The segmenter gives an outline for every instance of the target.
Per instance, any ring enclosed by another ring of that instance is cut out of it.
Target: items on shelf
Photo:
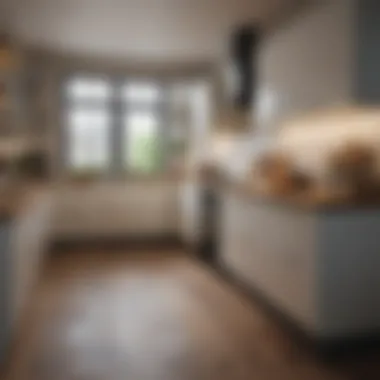
[[[8,69],[13,65],[14,61],[14,54],[11,47],[11,44],[9,35],[5,33],[1,33],[0,36],[0,69]]]
[[[333,152],[329,160],[329,166],[331,179],[335,186],[345,189],[352,200],[357,201],[372,199],[379,196],[379,182],[376,171],[376,155],[373,148],[364,144],[354,142],[350,142]]]
[[[257,177],[253,173],[253,181],[256,181],[260,182],[262,190],[271,195],[285,196],[298,194],[310,190],[313,184],[311,178],[301,171],[297,170],[289,158],[283,154],[274,152],[272,153],[268,153],[261,158],[256,165],[256,169]]]
[[[18,158],[16,163],[18,171],[25,177],[29,178],[40,179],[45,179],[48,175],[48,171],[46,153],[42,152],[39,150],[31,150],[27,151]]]
[[[318,178],[310,173],[301,172],[291,157],[280,151],[273,151],[265,154],[253,162],[249,180],[251,188],[263,195],[304,200],[316,203],[366,203],[380,200],[380,182],[377,171],[377,159],[375,148],[358,142],[349,142],[333,150],[328,157],[325,178]]]

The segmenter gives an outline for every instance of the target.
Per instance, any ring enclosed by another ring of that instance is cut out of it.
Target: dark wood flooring
[[[211,270],[177,250],[134,250],[112,250],[94,251],[73,250],[53,255],[47,262],[27,313],[22,330],[12,352],[6,380],[263,380],[380,379],[380,356],[368,357],[343,363],[327,364],[321,362],[305,349],[299,346],[249,299],[235,290]]]

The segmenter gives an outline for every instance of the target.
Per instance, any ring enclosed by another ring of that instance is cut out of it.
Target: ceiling
[[[222,53],[226,41],[232,27],[240,23],[253,20],[260,22],[267,20],[290,0],[9,0],[8,6],[10,29],[24,41],[32,45],[67,52],[106,57],[121,57],[139,61],[145,60],[164,61],[198,61],[213,60]]]

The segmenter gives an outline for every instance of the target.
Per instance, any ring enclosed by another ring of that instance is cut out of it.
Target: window
[[[155,118],[153,114],[136,111],[138,112],[132,112],[127,115],[124,122],[125,130],[125,148],[124,165],[134,172],[143,172],[147,173],[156,171],[161,167],[160,156],[160,150],[161,152],[158,136],[158,129],[157,118]]]
[[[96,171],[106,169],[110,163],[110,154],[109,135],[110,119],[107,111],[103,109],[91,110],[78,108],[70,111],[69,118],[69,132],[68,145],[69,161],[70,167],[74,168],[80,171],[85,170]]]
[[[66,163],[72,171],[83,173],[84,172],[104,172],[110,166],[111,160],[110,131],[111,133],[111,115],[109,105],[112,95],[112,88],[108,82],[102,79],[94,78],[75,78],[68,82],[66,90],[67,108],[66,118],[67,124],[66,131]]]
[[[119,85],[112,81],[100,78],[88,77],[75,77],[68,82],[65,89],[66,101],[66,112],[65,141],[66,165],[70,172],[88,173],[105,173],[119,171],[136,174],[146,174],[158,172],[163,169],[163,142],[161,137],[162,119],[161,105],[163,92],[160,86],[150,82],[126,82]]]
[[[136,104],[153,105],[157,104],[160,100],[160,91],[159,87],[153,84],[141,82],[137,82],[133,83],[129,83],[124,86],[122,90],[122,96],[125,101]]]
[[[162,149],[160,139],[160,109],[161,95],[160,88],[154,84],[143,82],[131,82],[125,84],[122,88],[121,93],[124,104],[124,118],[123,116],[124,156],[123,167],[130,172],[137,173],[149,173],[159,171],[162,166],[161,163]]]
[[[103,103],[109,101],[112,95],[112,88],[106,80],[89,78],[75,78],[68,83],[67,90],[68,95],[72,100],[81,101],[92,101],[98,103]]]

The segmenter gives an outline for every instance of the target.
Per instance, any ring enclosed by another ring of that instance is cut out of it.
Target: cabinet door
[[[85,187],[81,189],[66,189],[58,194],[54,227],[55,233],[60,237],[83,237],[95,236],[156,235],[176,232],[178,228],[178,192],[176,184],[143,183],[132,183],[125,185],[120,184],[110,185],[102,184]]]
[[[182,238],[188,243],[193,244],[197,244],[201,239],[201,221],[202,217],[201,213],[202,211],[201,202],[200,185],[194,182],[185,182],[181,187],[179,193],[180,212],[181,232]]]
[[[259,291],[274,305],[307,327],[315,326],[317,312],[315,295],[316,291],[315,281],[316,275],[315,261],[316,257],[315,246],[315,233],[314,216],[288,208],[235,197],[231,195],[225,195],[223,203],[222,213],[221,254],[221,260],[228,269],[243,282]]]
[[[220,223],[219,234],[220,242],[219,249],[220,255],[219,259],[223,265],[232,270],[235,274],[240,275],[245,264],[245,245],[243,236],[244,232],[241,227],[243,224],[241,218],[242,217],[241,210],[241,204],[236,198],[226,193],[222,198],[220,212]]]

